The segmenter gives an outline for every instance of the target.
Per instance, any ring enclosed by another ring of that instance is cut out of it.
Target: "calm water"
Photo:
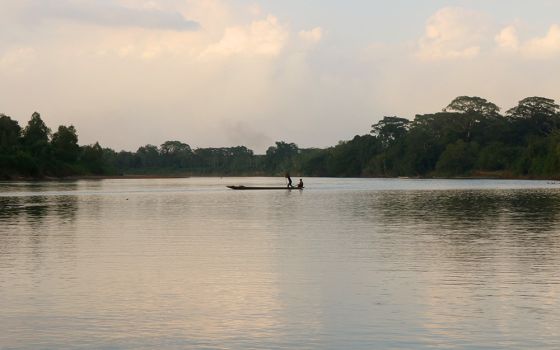
[[[192,178],[155,180],[119,180],[29,183],[0,183],[0,349],[63,349],[67,348],[152,349],[560,349],[560,184],[536,181],[305,179],[305,191],[233,191],[224,187],[230,184],[283,185],[284,178]]]

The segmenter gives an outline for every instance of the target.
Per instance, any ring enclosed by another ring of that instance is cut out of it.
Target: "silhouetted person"
[[[290,173],[286,173],[285,177],[286,177],[288,181],[288,185],[287,186],[288,188],[292,188],[293,187],[291,178],[289,174]]]
[[[299,184],[298,182],[297,188],[301,188],[300,189],[304,187],[304,185],[302,179],[299,179]]]

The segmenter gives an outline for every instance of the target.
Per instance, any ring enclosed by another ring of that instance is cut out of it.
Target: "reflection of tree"
[[[45,197],[39,196],[25,197],[15,196],[11,196],[9,197],[0,197],[0,222],[3,222],[6,227],[10,226],[17,222],[19,224],[40,222],[43,217],[47,214],[47,205]],[[21,222],[22,218],[24,222]]]
[[[73,224],[78,210],[78,197],[69,195],[49,196],[41,196],[8,196],[0,197],[0,257],[10,257],[12,253],[23,247],[28,251],[35,268],[39,268],[45,251],[45,244],[59,243],[61,247],[68,247],[72,246],[74,228],[67,229],[63,226]],[[46,243],[47,237],[51,243]],[[60,251],[69,251],[65,248]]]
[[[43,219],[47,214],[48,210],[48,206],[49,206],[47,197],[41,196],[34,196],[32,197],[25,197],[23,205],[23,210],[27,217],[28,222],[31,224],[40,224]]]
[[[61,196],[8,196],[0,197],[0,224],[5,227],[18,223],[18,226],[32,225],[30,226],[40,225],[44,219],[50,216],[52,220],[60,219],[64,221],[73,220],[78,208],[76,196],[65,195]]]
[[[373,196],[368,204],[369,209],[381,215],[381,219],[405,221],[425,225],[436,225],[448,232],[460,231],[479,228],[484,231],[488,231],[493,227],[509,228],[509,232],[516,230],[540,233],[554,230],[560,213],[559,194],[543,190],[451,190],[447,191],[394,191],[380,192]],[[485,226],[480,225],[484,222]]]
[[[560,193],[543,190],[442,190],[440,191],[392,191],[378,192],[362,198],[366,203],[356,204],[355,214],[361,217],[366,217],[384,230],[393,230],[409,239],[414,240],[418,237],[430,237],[430,241],[438,246],[442,243],[448,243],[447,248],[441,251],[463,258],[476,259],[476,255],[482,258],[502,254],[513,249],[521,249],[524,253],[514,252],[520,257],[539,259],[556,254],[557,250],[552,248],[560,246],[560,236],[557,229],[560,211]]]
[[[77,197],[75,196],[68,195],[64,196],[55,196],[53,201],[54,203],[53,210],[61,220],[68,221],[74,221],[75,217],[78,208]]]
[[[375,220],[388,221],[391,225],[398,224],[423,227],[427,230],[439,231],[443,228],[451,231],[475,229],[479,228],[483,222],[487,221],[491,228],[497,222],[496,218],[500,212],[499,203],[489,192],[475,191],[384,191],[371,196],[367,210],[378,215],[371,217]],[[486,226],[485,231],[490,227]]]
[[[4,197],[0,196],[0,222],[6,223],[1,226],[5,226],[9,219],[13,218],[15,216],[19,215],[19,210],[21,207],[19,202],[21,201],[21,197]]]
[[[560,211],[559,194],[543,190],[539,191],[524,191],[518,192],[507,201],[508,209],[510,212],[509,219],[511,238],[519,242],[519,245],[527,249],[533,249],[541,256],[549,252],[551,247],[558,247],[558,234],[553,234],[558,232],[558,215]]]

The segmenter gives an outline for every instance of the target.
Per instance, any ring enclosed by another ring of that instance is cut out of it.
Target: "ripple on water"
[[[306,191],[230,191],[225,184],[274,184],[277,178],[191,179],[85,181],[36,183],[0,183],[0,348],[213,348],[406,349],[451,348],[553,349],[560,347],[560,304],[560,232],[559,228],[560,191],[544,182],[354,179],[308,179]]]

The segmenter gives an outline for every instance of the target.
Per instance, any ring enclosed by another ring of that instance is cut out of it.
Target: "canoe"
[[[304,188],[300,188],[294,187],[290,188],[285,186],[281,187],[270,187],[262,186],[264,187],[254,186],[226,186],[229,188],[235,190],[301,190]]]

